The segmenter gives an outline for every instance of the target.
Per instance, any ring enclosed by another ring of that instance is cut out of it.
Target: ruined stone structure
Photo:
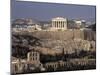
[[[55,71],[60,67],[58,66],[62,67],[67,66],[67,62],[61,61],[57,61],[59,62],[50,62],[45,64],[45,66],[47,69],[51,68]]]
[[[62,17],[55,17],[57,18],[53,18],[52,21],[52,26],[51,30],[67,30],[67,19]]]
[[[27,59],[21,59],[17,58],[15,59],[14,57],[14,61],[13,59],[11,63],[12,65],[11,64],[12,69],[11,72],[15,74],[19,73],[23,73],[29,70],[33,70],[32,71],[36,70],[36,68],[40,68],[40,70],[44,70],[43,67],[43,66],[40,62],[40,57],[39,53],[35,51],[30,51],[32,52],[27,53]]]
[[[80,69],[80,66],[83,70],[84,69],[83,66],[86,67],[86,65],[93,66],[96,64],[95,59],[88,59],[90,60],[82,59],[73,59],[66,62],[64,61],[52,62],[46,63],[45,66],[48,71],[52,71],[63,70],[69,70],[73,68],[75,70],[76,69]],[[87,66],[87,68],[88,68],[88,67]]]
[[[16,74],[17,73],[21,73],[25,71],[23,70],[27,70],[27,67],[26,60],[24,60],[16,58],[17,59],[12,60],[11,65],[12,63],[11,68],[12,66],[11,71],[12,73]]]
[[[27,56],[27,61],[32,62],[39,62],[40,61],[40,57],[38,52],[37,52],[32,51],[28,53]]]

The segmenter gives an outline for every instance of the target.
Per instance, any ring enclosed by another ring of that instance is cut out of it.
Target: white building
[[[85,20],[76,20],[74,21],[78,28],[81,28],[85,26],[86,22]]]
[[[39,31],[42,30],[40,25],[38,24],[36,24],[35,27],[35,29]]]
[[[51,30],[67,30],[67,19],[62,17],[55,17],[57,18],[52,18],[52,25]]]

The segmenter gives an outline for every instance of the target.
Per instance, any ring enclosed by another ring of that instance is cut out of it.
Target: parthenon
[[[55,17],[57,18],[52,18],[52,30],[66,30],[67,28],[67,19],[62,17]]]

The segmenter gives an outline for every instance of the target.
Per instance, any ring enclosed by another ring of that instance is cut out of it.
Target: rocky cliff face
[[[83,50],[88,51],[94,51],[95,49],[95,41],[91,41],[83,40],[79,39],[81,40],[75,39],[77,40],[69,40],[65,41],[57,40],[51,40],[43,41],[43,47],[49,48],[53,50],[60,51],[61,50],[62,51],[63,50],[68,53],[72,53],[76,51],[74,50],[79,50],[79,51]]]
[[[96,33],[93,31],[89,30],[87,31],[77,30],[71,31],[73,30],[69,30],[65,31],[55,31],[57,32],[49,31],[37,31],[30,33],[26,32],[28,33],[25,32],[12,34],[17,36],[13,36],[14,40],[13,38],[13,42],[21,46],[22,45],[27,45],[24,47],[28,47],[29,46],[34,47],[34,49],[39,51],[40,53],[44,54],[48,54],[53,55],[62,53],[64,50],[64,53],[66,53],[70,54],[75,52],[76,51],[78,52],[82,50],[87,51],[94,51],[96,50],[95,46],[96,42],[95,44],[96,37],[95,39],[96,35],[95,37]],[[22,42],[22,43],[19,44],[18,40]],[[38,42],[36,41],[37,39],[38,41]]]

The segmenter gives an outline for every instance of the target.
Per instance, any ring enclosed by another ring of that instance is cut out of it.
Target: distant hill
[[[24,25],[35,24],[39,24],[40,22],[38,20],[32,19],[16,19],[12,21],[12,25]]]

